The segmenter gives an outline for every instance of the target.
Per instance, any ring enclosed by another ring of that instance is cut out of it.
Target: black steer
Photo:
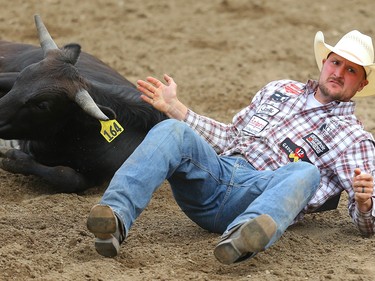
[[[135,86],[110,67],[89,54],[81,53],[79,44],[71,44],[59,49],[53,41],[39,16],[34,16],[42,48],[25,44],[0,41],[0,139],[19,139],[20,149],[1,148],[0,167],[8,172],[40,176],[61,192],[74,192],[81,191],[109,180],[120,166],[140,143],[151,127],[167,117],[139,99],[140,95]]]

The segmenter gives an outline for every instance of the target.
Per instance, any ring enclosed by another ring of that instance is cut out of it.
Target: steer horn
[[[36,27],[38,32],[40,44],[44,52],[44,56],[46,55],[48,51],[54,49],[58,49],[58,47],[54,41],[53,40],[39,15],[34,15],[34,19]]]
[[[99,120],[110,120],[100,109],[86,90],[79,90],[74,96],[74,101],[87,113],[91,116]],[[38,32],[40,44],[44,53],[44,58],[49,50],[59,49],[55,42],[53,40],[39,15],[34,15],[35,24]]]
[[[109,120],[109,119],[98,107],[92,98],[86,90],[79,90],[74,97],[75,102],[87,113],[93,117],[100,120]]]

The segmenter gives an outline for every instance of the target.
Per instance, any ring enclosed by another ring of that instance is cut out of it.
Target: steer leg
[[[0,147],[0,168],[11,173],[27,175],[33,175],[38,176],[52,185],[53,185],[56,191],[69,193],[81,191],[88,188],[90,184],[84,176],[73,169],[65,166],[56,166],[52,167],[41,164],[35,161],[33,157],[18,149],[10,149],[7,147]]]

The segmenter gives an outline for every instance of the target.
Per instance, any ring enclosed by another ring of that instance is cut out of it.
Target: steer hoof
[[[31,156],[17,149],[5,149],[0,147],[0,160],[0,168],[6,171],[13,173],[17,173],[27,175],[29,175],[31,170],[32,170],[35,165],[35,162]]]
[[[6,156],[7,153],[10,149],[11,151],[11,148],[4,146],[0,146],[0,156]]]
[[[15,148],[13,149],[18,149],[20,148],[19,141],[17,140],[10,140],[0,139],[0,147],[2,147],[10,149]]]

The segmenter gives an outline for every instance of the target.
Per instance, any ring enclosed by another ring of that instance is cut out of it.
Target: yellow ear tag
[[[108,121],[99,120],[101,124],[101,130],[100,132],[103,137],[109,142],[113,141],[117,136],[121,134],[124,130],[120,124],[115,120],[106,120]]]

